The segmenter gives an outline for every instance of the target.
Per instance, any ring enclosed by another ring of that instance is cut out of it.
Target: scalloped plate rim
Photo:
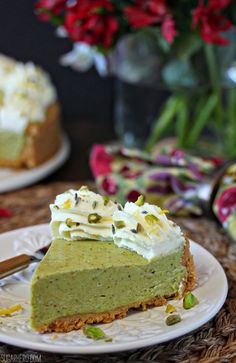
[[[187,334],[196,330],[213,318],[218,312],[223,305],[226,299],[228,291],[228,282],[223,268],[213,255],[202,246],[190,239],[191,250],[195,249],[195,253],[201,254],[206,259],[211,261],[217,269],[221,276],[223,284],[222,285],[221,294],[217,304],[213,306],[211,313],[202,316],[196,323],[183,327],[178,324],[169,328],[173,329],[159,337],[144,338],[140,341],[122,343],[116,342],[115,344],[107,343],[103,345],[70,346],[62,345],[56,345],[45,343],[26,341],[22,339],[9,336],[0,332],[0,341],[6,344],[14,345],[22,348],[31,349],[47,352],[67,354],[96,354],[113,353],[118,352],[138,349],[151,346],[169,341]],[[44,230],[50,226],[47,224],[40,224],[33,226],[20,228],[15,230],[13,230],[0,234],[0,244],[2,237],[10,236],[16,233],[18,234],[22,232],[34,230]],[[135,313],[139,315],[139,312]]]

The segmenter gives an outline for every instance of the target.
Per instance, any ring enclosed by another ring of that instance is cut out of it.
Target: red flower
[[[124,12],[130,24],[133,28],[141,28],[150,25],[161,24],[161,31],[164,37],[168,42],[172,42],[176,34],[174,21],[172,18],[169,10],[166,3],[166,0],[136,0],[134,5],[125,7]]]
[[[91,153],[90,164],[92,171],[95,177],[102,175],[105,175],[111,172],[112,170],[111,164],[113,159],[112,157],[113,156],[108,153],[103,145],[98,144],[93,146]]]
[[[217,215],[219,219],[222,223],[228,218],[231,213],[236,211],[236,187],[231,187],[226,189],[219,195],[220,196],[216,199],[215,203],[217,207]]]
[[[110,177],[105,177],[103,181],[101,186],[102,186],[103,191],[107,194],[110,195],[115,195],[117,193],[118,189],[118,187],[115,180],[114,179]]]
[[[105,48],[109,48],[113,42],[114,36],[118,29],[118,22],[116,18],[112,13],[114,9],[113,4],[108,0],[81,0],[76,2],[73,6],[69,7],[65,17],[65,27],[68,33],[73,41],[81,41],[87,43],[91,45],[101,45]]]
[[[203,0],[199,0],[198,7],[194,11],[192,25],[194,29],[200,24],[200,34],[203,40],[207,43],[211,43],[219,45],[226,45],[230,42],[228,40],[221,36],[221,32],[224,32],[228,30],[232,27],[231,21],[225,16],[221,14],[221,11],[230,5],[231,0],[209,0],[207,5],[204,5]]]
[[[50,20],[51,16],[53,15],[57,15],[61,14],[64,9],[65,9],[67,0],[39,0],[35,5],[36,12],[40,20],[46,21]]]

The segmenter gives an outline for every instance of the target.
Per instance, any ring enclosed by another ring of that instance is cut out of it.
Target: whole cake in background
[[[58,151],[60,144],[60,108],[57,99],[56,91],[51,82],[49,75],[39,67],[31,62],[25,63],[18,62],[4,55],[0,55],[0,166],[19,168],[23,167],[32,168],[44,162],[52,157]]]

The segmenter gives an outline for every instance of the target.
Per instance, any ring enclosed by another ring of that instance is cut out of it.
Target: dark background
[[[0,52],[13,57],[21,61],[27,61],[31,60],[45,68],[51,74],[53,81],[57,88],[60,99],[66,119],[80,120],[84,119],[102,123],[111,121],[112,113],[112,80],[99,77],[94,69],[84,73],[79,73],[59,65],[59,57],[70,50],[73,46],[69,39],[56,38],[55,29],[51,24],[45,22],[39,21],[34,13],[34,0],[0,0]]]
[[[21,61],[32,61],[40,65],[49,72],[56,87],[62,107],[63,117],[63,127],[69,135],[72,146],[71,156],[67,164],[51,177],[47,180],[74,180],[90,178],[91,174],[89,170],[88,163],[89,151],[93,143],[106,141],[114,137],[113,133],[112,110],[113,101],[112,97],[113,91],[113,80],[108,78],[101,78],[94,69],[84,73],[80,73],[68,68],[60,66],[59,61],[60,56],[71,50],[73,44],[67,39],[56,38],[55,29],[51,24],[45,22],[39,21],[34,13],[35,0],[0,0],[0,52],[13,57]]]

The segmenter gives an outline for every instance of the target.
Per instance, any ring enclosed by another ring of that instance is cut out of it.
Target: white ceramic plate
[[[85,337],[81,331],[73,331],[68,333],[54,334],[39,334],[33,331],[28,325],[29,317],[29,297],[30,281],[34,265],[23,271],[0,281],[0,306],[7,307],[20,303],[24,309],[24,313],[17,313],[11,317],[0,317],[0,341],[25,348],[60,353],[92,354],[122,351],[131,349],[135,349],[164,342],[195,330],[212,318],[219,310],[225,301],[227,293],[227,281],[223,269],[214,257],[202,247],[191,240],[191,251],[194,257],[197,270],[198,283],[194,293],[201,303],[189,310],[184,310],[181,306],[182,301],[173,301],[172,304],[176,306],[182,318],[182,322],[169,327],[165,323],[165,307],[151,308],[144,312],[140,311],[131,313],[124,319],[100,325],[106,334],[113,339],[112,342],[94,341]],[[50,240],[49,225],[39,225],[8,232],[0,235],[0,260],[6,259],[23,252],[31,253],[47,244]]]
[[[62,137],[62,143],[61,147],[55,155],[51,159],[44,163],[34,168],[27,170],[15,170],[13,169],[0,167],[0,193],[7,192],[21,188],[35,183],[41,180],[52,173],[57,169],[65,162],[69,155],[70,150],[70,146],[68,138],[65,134]]]

